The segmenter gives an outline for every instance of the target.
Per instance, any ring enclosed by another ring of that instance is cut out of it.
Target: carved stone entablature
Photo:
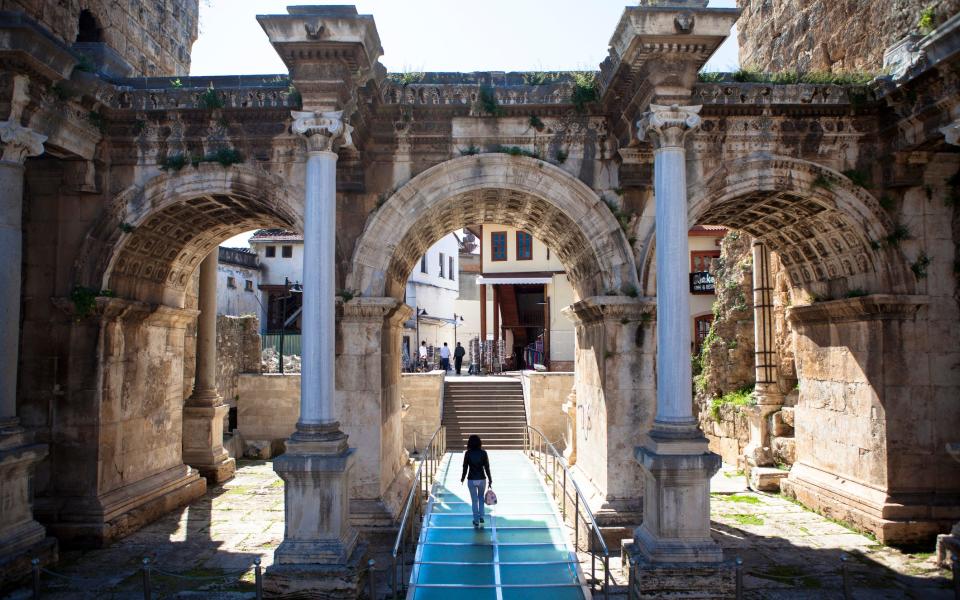
[[[291,114],[293,118],[292,131],[296,134],[304,136],[307,141],[308,152],[334,152],[341,147],[353,147],[352,134],[353,128],[343,119],[343,111],[326,112],[292,111]]]
[[[651,105],[649,110],[637,124],[637,136],[642,141],[647,141],[647,135],[657,148],[683,147],[687,134],[697,129],[701,122],[699,114],[702,106],[680,106],[675,104],[670,106],[656,105]]]
[[[806,305],[789,307],[786,312],[787,321],[795,325],[816,324],[834,322],[886,320],[906,320],[913,319],[920,308],[928,304],[928,299],[921,296],[881,294],[873,294],[866,296],[822,302]]]
[[[615,321],[622,324],[633,321],[653,322],[656,317],[656,301],[622,296],[595,296],[577,302],[563,309],[563,313],[577,326],[581,326],[604,321]]]
[[[178,308],[139,301],[107,296],[97,296],[90,307],[81,313],[77,303],[74,299],[58,297],[51,298],[51,303],[65,315],[79,322],[90,319],[103,323],[124,322],[144,322],[148,324],[182,329],[194,321],[201,311],[192,309]]]
[[[392,297],[359,297],[343,303],[343,310],[340,321],[383,323],[386,319],[391,317],[403,303]]]

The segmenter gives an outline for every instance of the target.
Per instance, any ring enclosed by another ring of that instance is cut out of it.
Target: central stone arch
[[[578,464],[600,520],[626,527],[638,523],[643,483],[632,451],[644,429],[652,421],[655,402],[653,305],[637,297],[639,288],[633,252],[624,231],[598,193],[566,171],[540,160],[494,153],[455,158],[428,169],[401,187],[369,219],[355,249],[346,285],[360,296],[345,304],[339,331],[344,350],[358,353],[338,358],[338,393],[349,399],[351,413],[368,411],[369,421],[381,423],[382,456],[387,456],[388,446],[400,446],[399,433],[399,342],[402,323],[412,310],[403,303],[406,281],[416,263],[428,248],[450,231],[469,225],[502,224],[524,229],[550,246],[564,265],[578,300],[565,311],[576,325],[575,394],[578,406]]]
[[[356,247],[346,286],[368,296],[389,296],[402,299],[405,282],[415,262],[434,243],[452,230],[473,224],[499,223],[524,229],[551,246],[567,268],[568,276],[581,299],[611,291],[636,290],[638,281],[631,248],[616,219],[597,193],[564,170],[540,160],[503,154],[481,154],[453,159],[435,166],[420,174],[396,191],[370,219]]]

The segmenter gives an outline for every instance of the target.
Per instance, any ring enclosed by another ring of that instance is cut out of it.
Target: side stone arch
[[[580,299],[600,294],[608,290],[639,289],[631,247],[617,221],[599,196],[584,183],[551,164],[531,158],[494,154],[481,154],[453,159],[435,166],[420,174],[403,186],[370,218],[356,246],[347,285],[367,296],[391,296],[402,299],[405,282],[416,260],[434,243],[450,231],[470,224],[499,223],[523,228],[549,245],[562,261]]]
[[[179,307],[183,305],[185,291],[191,275],[199,264],[223,239],[249,229],[273,226],[301,230],[303,217],[303,192],[279,176],[244,165],[234,165],[227,168],[209,163],[177,172],[160,174],[141,185],[131,186],[116,196],[87,236],[75,265],[75,284],[98,289],[110,289],[120,297]]]
[[[872,293],[913,293],[916,282],[899,250],[881,242],[894,230],[894,224],[873,196],[837,171],[809,161],[768,154],[756,154],[731,161],[688,187],[690,225],[701,224],[721,225],[743,231],[760,240],[779,256],[793,288],[815,289],[820,295],[839,295],[855,288]],[[643,230],[636,236],[642,240],[640,260],[641,276],[645,291],[653,288],[654,218],[641,219]]]

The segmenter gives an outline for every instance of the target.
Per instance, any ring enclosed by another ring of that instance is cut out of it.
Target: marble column
[[[34,443],[19,423],[16,404],[21,292],[23,183],[25,158],[42,154],[46,137],[18,124],[22,105],[17,103],[26,93],[26,78],[19,76],[15,78],[15,88],[10,120],[0,123],[0,241],[0,252],[6,264],[0,272],[0,587],[30,572],[30,559],[37,557],[45,564],[56,560],[56,541],[46,537],[45,529],[33,518],[32,473],[35,465],[47,455],[47,445]]]
[[[197,321],[196,366],[194,389],[183,410],[183,459],[185,463],[195,468],[212,484],[218,484],[233,477],[236,469],[234,459],[230,457],[223,445],[223,421],[230,409],[218,392],[216,379],[217,369],[217,277],[218,249],[214,249],[201,263],[199,277],[199,304],[200,314]]]
[[[778,383],[778,370],[774,332],[773,309],[773,289],[769,269],[769,251],[762,242],[755,240],[752,245],[753,261],[753,286],[755,349],[755,392],[756,406],[751,407],[747,413],[750,426],[750,441],[744,451],[747,471],[754,467],[771,466],[773,462],[770,450],[770,430],[769,417],[782,407],[784,399]]]
[[[692,414],[692,392],[687,264],[689,260],[685,139],[700,123],[699,106],[651,105],[650,110],[638,124],[640,138],[651,142],[654,149],[654,181],[656,208],[657,360],[657,411],[652,430],[644,436],[635,454],[644,476],[643,522],[635,531],[634,558],[649,578],[654,571],[661,577],[672,577],[673,570],[683,577],[717,577],[726,581],[726,574],[717,572],[723,552],[710,535],[709,480],[720,467],[720,457],[708,451],[708,445]],[[724,586],[718,581],[715,590],[721,594]]]
[[[287,452],[274,461],[274,469],[285,482],[285,538],[275,553],[275,563],[268,571],[268,588],[274,596],[318,595],[332,598],[341,592],[331,592],[329,586],[338,581],[351,588],[359,581],[358,563],[365,550],[349,520],[349,479],[355,456],[334,414],[335,386],[335,288],[336,180],[337,147],[350,144],[350,126],[345,123],[341,112],[314,112],[294,111],[293,131],[305,137],[307,150],[304,222],[304,254],[302,327],[301,408],[296,430],[287,443]]]

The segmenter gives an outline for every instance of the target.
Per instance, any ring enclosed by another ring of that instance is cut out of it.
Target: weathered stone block
[[[796,446],[794,438],[776,437],[771,440],[771,448],[775,461],[781,463],[790,465],[794,463],[796,459]]]

